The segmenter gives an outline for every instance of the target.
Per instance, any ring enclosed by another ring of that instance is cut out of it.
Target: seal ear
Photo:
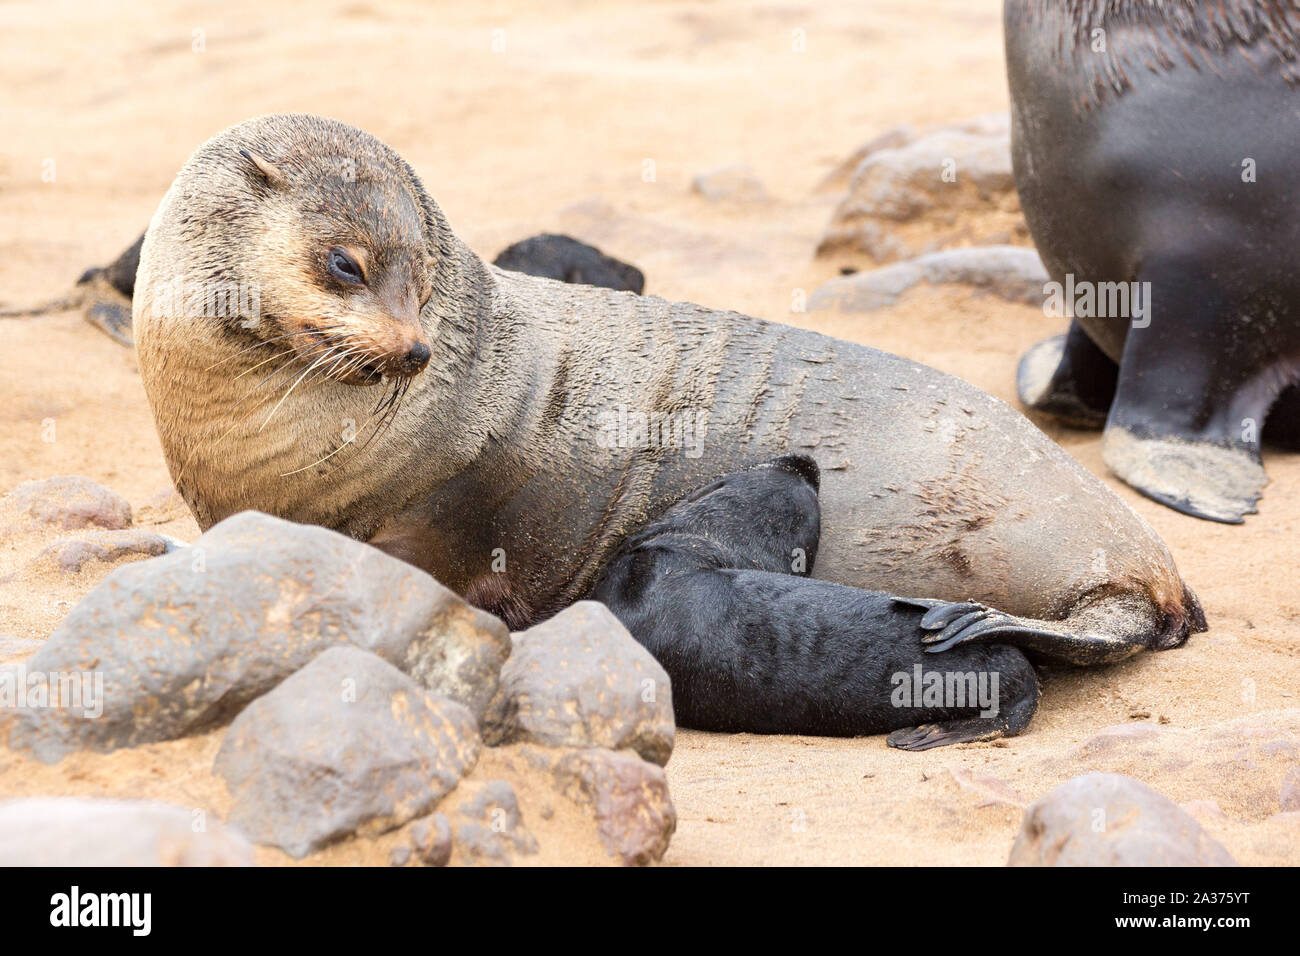
[[[240,149],[240,154],[251,163],[266,182],[277,189],[288,187],[288,179],[280,169],[268,160],[256,152],[248,149]]]

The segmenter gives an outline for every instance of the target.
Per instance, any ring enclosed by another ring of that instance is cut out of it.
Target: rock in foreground
[[[1031,805],[1026,811],[1007,865],[1036,866],[1236,866],[1235,861],[1225,848],[1207,834],[1191,815],[1163,796],[1135,779],[1113,774],[1092,773],[1070,780]]]
[[[669,679],[665,671],[602,603],[583,600],[550,619],[514,637],[514,651],[501,673],[500,695],[484,723],[484,735],[489,743],[529,742],[547,746],[631,749],[654,763],[665,765],[672,751],[675,729]]]
[[[618,753],[600,749],[589,749],[568,754],[559,761],[554,771],[557,786],[569,798],[589,806],[594,814],[602,842],[610,854],[624,865],[643,865],[663,858],[676,827],[676,812],[669,796],[666,775],[662,769],[629,753]]]
[[[180,737],[221,725],[328,647],[349,643],[373,651],[429,687],[481,712],[495,692],[498,671],[509,650],[509,635],[501,621],[472,607],[420,570],[333,531],[246,511],[217,524],[188,548],[115,568],[68,616],[27,664],[27,673],[83,675],[80,680],[96,682],[104,712],[90,721],[74,706],[27,708],[10,715],[0,709],[0,735],[9,717],[11,746],[29,749],[40,759],[51,763],[78,749],[106,750]]]
[[[478,758],[479,739],[473,715],[458,703],[426,693],[413,680],[377,656],[353,647],[340,646],[326,651],[240,714],[226,733],[213,770],[224,778],[234,799],[231,821],[258,842],[278,846],[297,858],[351,834],[377,835],[431,811],[440,799],[453,789]]]
[[[248,866],[253,864],[253,848],[243,837],[229,828],[207,820],[202,814],[167,804],[148,801],[126,801],[72,797],[19,799],[0,804],[0,866],[54,866],[77,867],[128,866]]]

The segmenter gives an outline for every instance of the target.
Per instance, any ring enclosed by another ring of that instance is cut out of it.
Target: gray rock
[[[866,312],[893,306],[903,294],[920,284],[962,284],[977,287],[1007,300],[1041,306],[1045,300],[1044,286],[1050,279],[1035,249],[1015,246],[979,246],[940,251],[870,271],[832,279],[817,289],[810,298],[807,308],[814,310],[834,307],[844,311]]]
[[[925,136],[943,132],[951,132],[987,137],[1010,137],[1010,113],[1004,111],[980,115],[969,120],[948,124],[922,132],[908,124],[893,127],[874,137],[859,147],[826,176],[814,190],[818,193],[841,192],[848,188],[856,172],[869,156],[887,149],[897,149],[908,146]]]
[[[393,847],[390,851],[389,861],[391,866],[400,867],[405,866],[410,860],[413,853],[412,848],[408,845],[402,845],[400,844]]]
[[[467,707],[477,720],[482,719],[498,690],[500,673],[512,650],[509,630],[500,619],[470,604],[426,575],[424,583],[437,589],[437,599],[432,602],[423,631],[394,662],[430,691],[458,702]]]
[[[559,760],[554,771],[557,787],[569,798],[590,808],[596,819],[601,841],[608,851],[625,865],[644,865],[662,858],[675,831],[677,816],[669,794],[666,775],[661,768],[626,752],[619,753],[602,749],[588,749],[570,753]]]
[[[910,125],[905,124],[891,128],[869,140],[859,147],[820,181],[814,191],[818,193],[830,193],[843,192],[850,184],[856,171],[869,156],[886,149],[897,149],[908,145],[918,137],[917,131]]]
[[[342,646],[329,649],[242,712],[228,729],[212,769],[225,780],[234,802],[230,820],[258,843],[275,845],[298,858],[352,834],[373,835],[386,832],[428,812],[456,786],[478,759],[479,741],[473,714],[454,701],[433,696],[380,657],[354,647]]]
[[[692,181],[691,189],[694,193],[712,201],[743,202],[763,201],[768,197],[763,184],[747,165],[733,165],[697,175]]]
[[[162,536],[137,529],[91,531],[77,537],[57,541],[45,548],[38,556],[37,560],[51,562],[63,572],[71,574],[80,573],[87,565],[99,562],[116,562],[125,558],[135,556],[157,557],[170,550],[168,540]]]
[[[11,491],[11,501],[30,525],[52,525],[68,529],[95,527],[110,529],[124,529],[130,526],[132,518],[130,504],[118,494],[86,477],[75,475],[67,475],[23,483]]]
[[[524,824],[513,787],[505,780],[493,780],[484,784],[477,794],[458,809],[455,830],[455,847],[459,855],[459,862],[468,865],[510,865],[517,856],[535,854],[538,849],[537,841]]]
[[[1024,814],[1021,829],[1011,851],[1007,865],[1048,866],[1235,866],[1236,862],[1223,846],[1208,835],[1193,817],[1156,791],[1132,778],[1114,774],[1092,773],[1070,780],[1031,805]]]
[[[602,603],[580,601],[554,617],[514,637],[514,651],[501,672],[501,691],[484,721],[484,738],[491,744],[522,742],[564,747],[600,747],[614,750],[630,748],[659,765],[666,764],[672,749],[675,731],[669,678],[663,669]]]
[[[893,149],[877,149],[867,153],[855,171],[847,194],[839,204],[818,247],[817,255],[864,254],[883,264],[958,245],[1005,244],[1018,237],[1028,238],[1012,176],[1009,131],[976,126],[940,130]],[[923,221],[928,228],[909,232],[900,228]]]
[[[135,866],[253,866],[253,847],[234,829],[207,820],[205,814],[158,802],[113,800],[73,797],[44,797],[0,802],[0,866],[53,866],[76,867]]]
[[[436,813],[427,818],[416,822],[410,827],[411,846],[420,862],[428,866],[445,866],[450,860],[453,845],[450,821],[441,813]]]
[[[120,565],[80,602],[28,663],[29,670],[53,674],[92,672],[102,678],[104,710],[97,720],[85,720],[77,710],[50,707],[0,714],[0,740],[8,722],[10,746],[26,748],[47,763],[84,748],[103,751],[202,732],[229,721],[247,703],[265,693],[326,648],[349,642],[377,653],[427,686],[481,711],[496,689],[498,668],[509,651],[509,634],[498,618],[473,608],[420,570],[335,532],[247,511],[217,524],[188,548],[146,561]]]

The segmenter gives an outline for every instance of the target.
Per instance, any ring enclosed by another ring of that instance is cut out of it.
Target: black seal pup
[[[819,469],[808,456],[784,456],[717,480],[679,502],[623,544],[589,597],[605,603],[670,674],[677,723],[703,730],[850,736],[896,731],[887,738],[891,746],[911,750],[1017,734],[1030,722],[1038,703],[1038,679],[1023,652],[1011,646],[959,643],[965,630],[981,626],[996,641],[999,626],[1015,630],[1020,623],[979,606],[910,600],[809,578],[820,537]],[[922,634],[933,648],[954,640],[954,649],[928,654]]]

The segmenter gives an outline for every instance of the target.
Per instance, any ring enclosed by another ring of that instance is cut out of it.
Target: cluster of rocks
[[[676,823],[662,767],[672,751],[675,730],[668,676],[603,605],[583,602],[528,631],[512,635],[499,619],[471,606],[422,571],[335,532],[247,511],[219,523],[190,546],[116,568],[70,612],[55,632],[21,666],[24,680],[74,677],[83,699],[0,710],[0,741],[49,764],[81,751],[106,752],[225,729],[213,767],[231,798],[225,826],[194,835],[195,844],[177,850],[174,828],[157,805],[29,800],[0,805],[0,833],[57,819],[92,829],[99,815],[118,813],[131,824],[99,830],[104,853],[130,863],[156,845],[160,859],[246,861],[252,857],[228,850],[244,837],[300,858],[345,840],[368,840],[401,828],[408,841],[392,850],[393,864],[506,863],[538,853],[538,840],[527,830],[510,780],[469,780],[485,746],[525,745],[559,797],[580,805],[612,861],[643,864],[662,857]],[[439,807],[458,805],[450,820]]]
[[[823,180],[817,191],[842,195],[816,252],[819,258],[840,262],[846,275],[814,292],[809,308],[837,307],[849,311],[870,311],[892,305],[902,293],[921,283],[956,283],[973,285],[1012,301],[1041,303],[1047,276],[1035,252],[1020,209],[1012,171],[1009,116],[994,114],[923,133],[907,126],[890,129],[862,146]]]
[[[157,556],[177,547],[179,543],[168,537],[133,527],[133,514],[129,502],[108,488],[82,476],[68,475],[27,482],[16,487],[6,499],[3,521],[5,535],[54,530],[69,532],[45,548],[37,557],[37,564],[52,565],[63,573],[76,574],[94,562],[114,563],[127,558]]]

